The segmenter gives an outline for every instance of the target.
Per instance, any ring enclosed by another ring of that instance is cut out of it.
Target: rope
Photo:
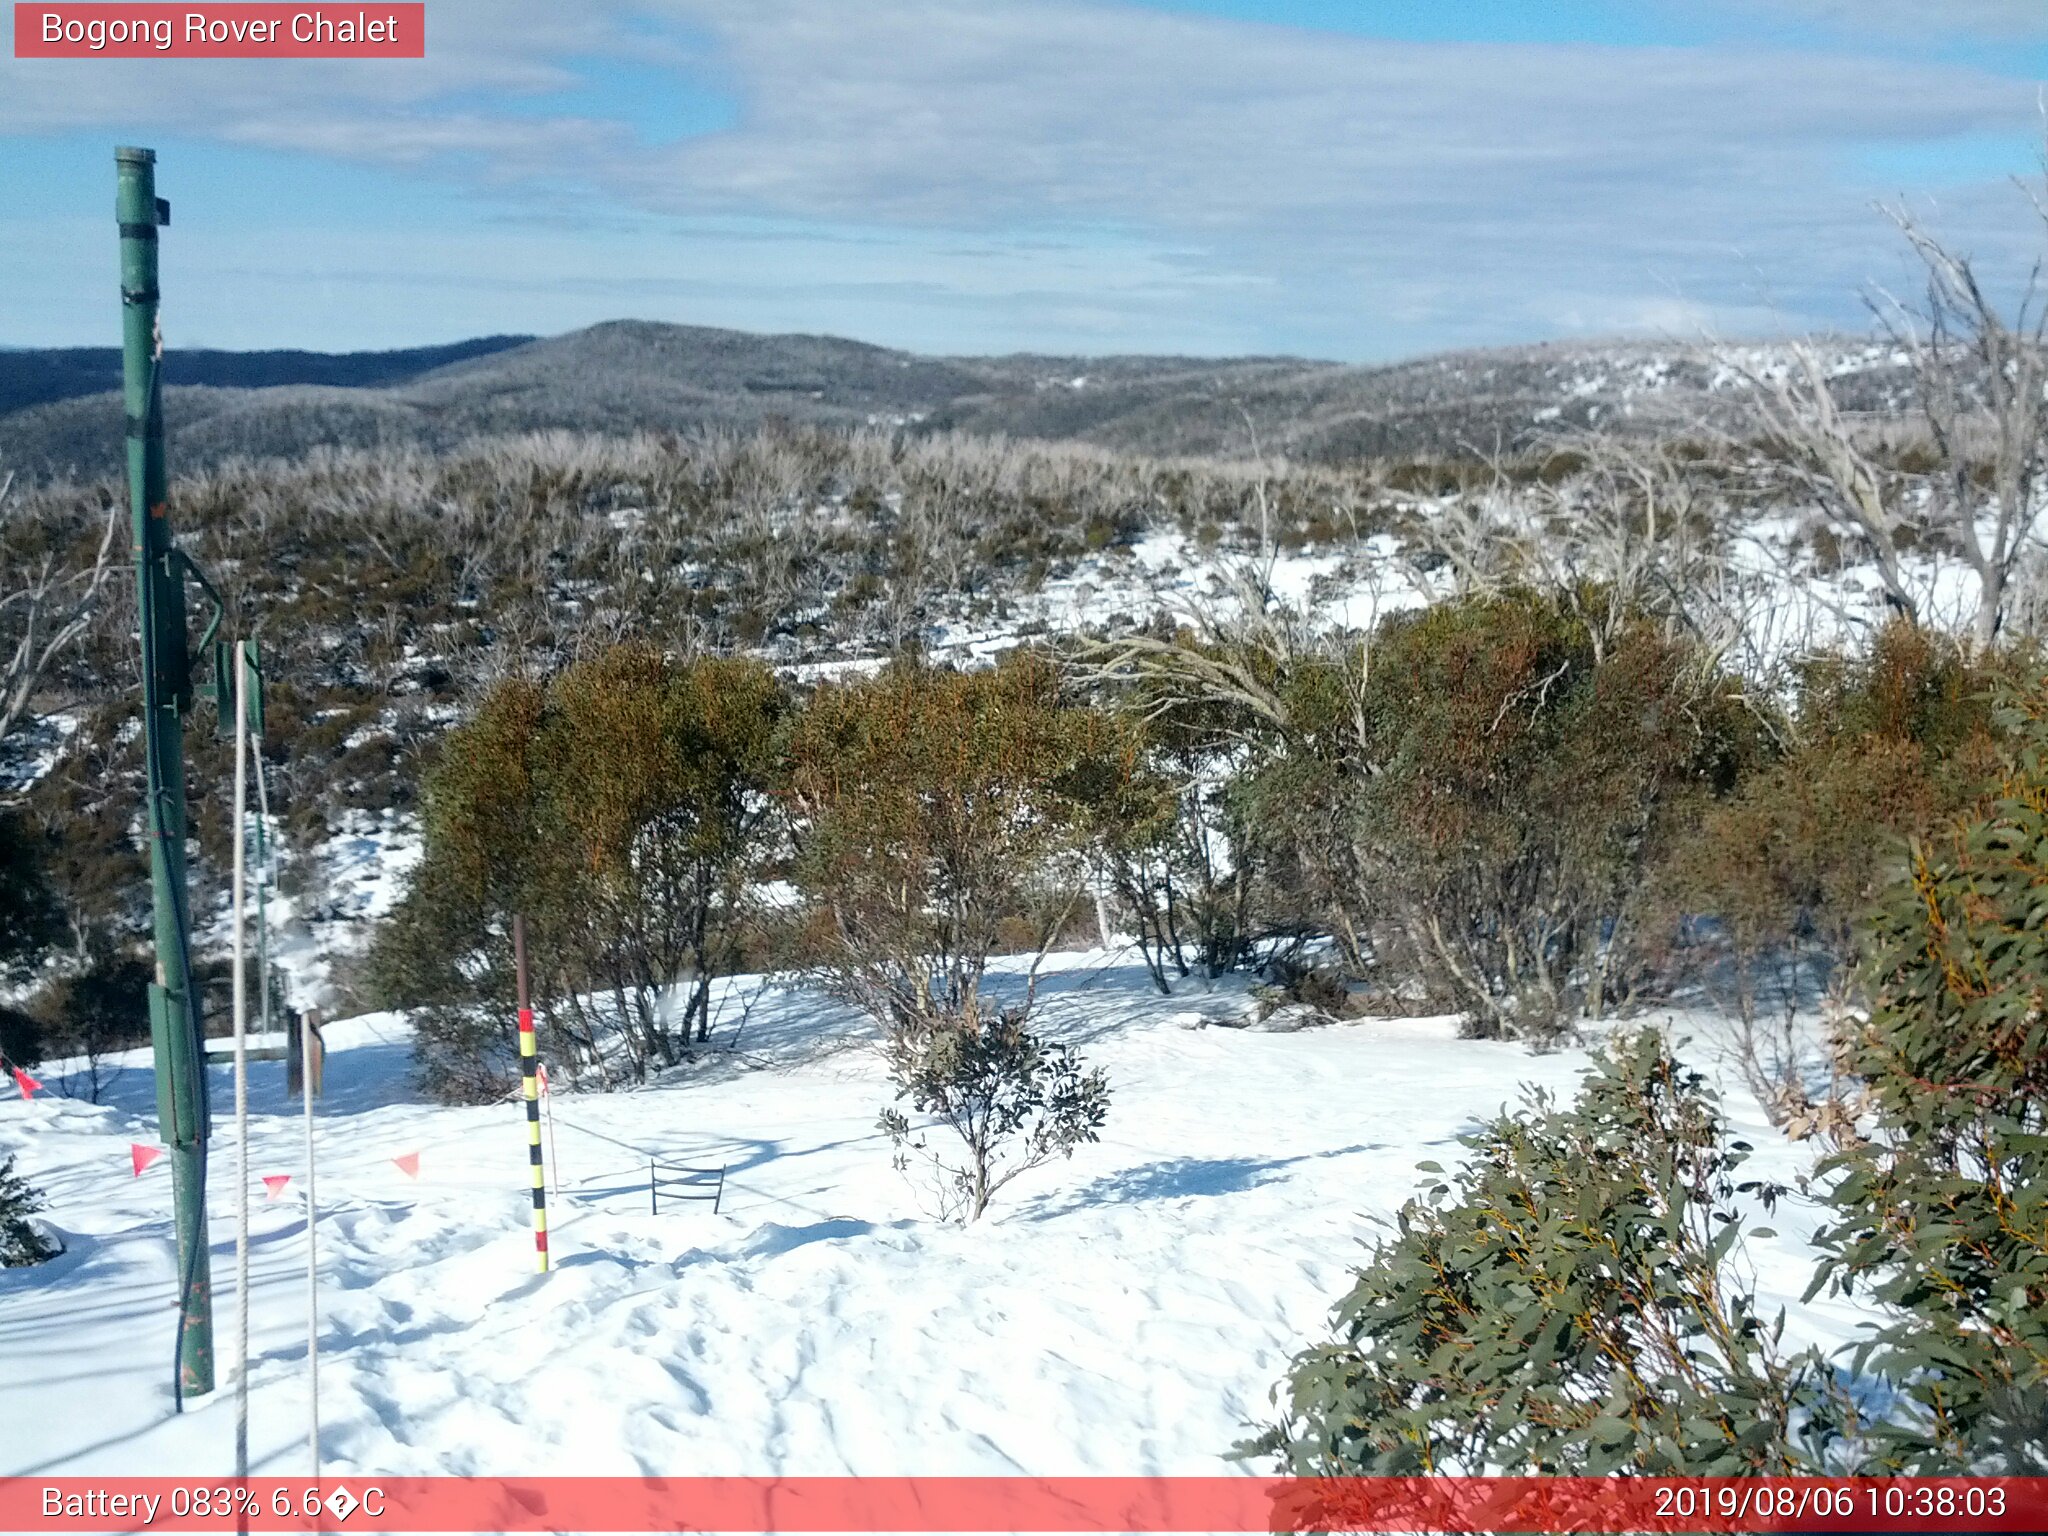
[[[307,1223],[307,1329],[310,1407],[308,1443],[312,1474],[317,1478],[320,1469],[318,1358],[319,1328],[317,1290],[316,1200],[312,1071],[315,1034],[313,1011],[309,1011],[302,1023],[301,1081],[305,1139]]]
[[[238,1363],[236,1385],[235,1476],[245,1480],[249,1472],[248,1424],[250,1307],[249,1302],[250,1182],[245,932],[248,729],[246,694],[246,657],[239,641],[234,647],[235,665],[233,704],[236,719],[234,791],[235,805],[232,887],[232,943],[233,965],[232,992],[238,1185],[236,1213],[237,1307]]]
[[[317,1222],[317,1195],[313,1077],[318,1011],[310,1009],[300,1022],[300,1071],[304,1138],[307,1251],[306,1291],[309,1400],[308,1448],[312,1475],[318,1477],[320,1469],[318,1350],[319,1338]],[[267,892],[275,883],[276,844],[267,831],[271,813],[261,731],[253,733],[251,754],[255,769],[258,802],[257,841],[259,871],[257,895],[259,973],[263,980],[261,1007],[262,1028],[268,1031],[272,978],[267,948]]]

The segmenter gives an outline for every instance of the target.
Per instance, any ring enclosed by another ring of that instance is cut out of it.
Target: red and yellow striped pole
[[[549,1268],[549,1259],[542,1136],[537,1074],[537,1049],[533,1013],[529,1002],[524,916],[514,915],[513,926],[517,988],[519,1044],[525,1108],[529,1137],[533,1220],[538,1270],[544,1274]]]

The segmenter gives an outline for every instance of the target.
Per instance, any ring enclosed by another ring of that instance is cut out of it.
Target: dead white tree
[[[1160,611],[1171,623],[1171,633],[1128,632],[1082,643],[1070,659],[1070,670],[1085,687],[1116,691],[1140,685],[1148,720],[1178,709],[1213,707],[1246,723],[1218,725],[1223,734],[1249,740],[1273,732],[1285,738],[1296,728],[1285,692],[1285,680],[1304,664],[1321,663],[1343,686],[1355,738],[1363,744],[1369,734],[1364,712],[1371,651],[1370,635],[1354,635],[1318,622],[1314,614],[1282,598],[1273,584],[1279,558],[1268,467],[1252,416],[1238,403],[1252,448],[1244,514],[1257,522],[1258,548],[1220,556],[1210,566],[1205,596],[1160,595]]]
[[[2048,448],[2048,310],[2041,288],[2042,265],[2036,261],[2010,320],[2003,315],[1969,259],[1948,249],[1901,209],[1892,215],[1926,273],[1924,297],[1916,308],[1889,302],[1882,307],[1891,336],[1909,357],[1919,410],[1937,455],[1929,517],[1955,541],[1976,577],[1979,595],[1971,636],[1980,646],[1992,643],[2005,623],[2013,577],[2034,539],[2042,511],[2044,455]]]
[[[1588,431],[1562,434],[1548,441],[1548,461],[1539,475],[1495,459],[1493,485],[1478,500],[1454,502],[1422,529],[1426,550],[1449,570],[1456,592],[1490,596],[1519,586],[1554,594],[1585,623],[1597,662],[1632,622],[1648,617],[1693,637],[1712,664],[1744,662],[1742,639],[1754,602],[1728,557],[1730,510],[1681,440],[1630,439]]]
[[[1920,622],[1921,604],[1908,579],[1904,556],[1916,533],[1909,513],[1910,477],[1878,462],[1867,448],[1871,438],[1860,418],[1842,407],[1817,347],[1802,341],[1791,346],[1788,366],[1768,377],[1737,365],[1751,387],[1754,416],[1767,445],[1776,450],[1798,486],[1811,495],[1821,516],[1835,536],[1865,557],[1878,578],[1887,605],[1913,622]]]
[[[1975,603],[1966,628],[1977,645],[1991,644],[2004,629],[2013,601],[2014,579],[2028,553],[2038,552],[2048,440],[2048,306],[2037,261],[2008,316],[1969,257],[1954,252],[1903,209],[1889,210],[1924,274],[1923,295],[1912,304],[1878,293],[1870,304],[1905,363],[1917,415],[1925,430],[1928,468],[1885,446],[1884,420],[1845,408],[1817,348],[1805,342],[1792,347],[1789,366],[1766,377],[1736,362],[1735,369],[1751,384],[1756,424],[1836,535],[1866,559],[1889,606],[1917,624],[1942,617],[1928,612],[1934,584],[1907,564],[1909,550],[1925,562],[1958,557],[1974,577]]]
[[[59,658],[88,632],[102,592],[114,573],[113,547],[122,509],[117,506],[109,509],[105,527],[91,563],[82,569],[65,559],[62,548],[49,548],[0,567],[0,741],[30,718],[39,691]],[[0,479],[0,537],[6,533],[10,507],[14,501],[15,481],[12,472]]]

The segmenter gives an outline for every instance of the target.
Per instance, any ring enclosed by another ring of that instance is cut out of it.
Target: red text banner
[[[15,1532],[217,1532],[690,1531],[721,1532],[1045,1532],[1478,1531],[1512,1533],[1589,1532],[2037,1532],[2048,1529],[2048,1479],[1409,1478],[1370,1479],[905,1477],[417,1478],[352,1475],[320,1479],[0,1478],[0,1530]]]
[[[424,3],[282,4],[270,3],[128,4],[113,0],[69,4],[14,4],[14,50],[16,58],[372,58],[403,59],[425,57],[425,7]]]

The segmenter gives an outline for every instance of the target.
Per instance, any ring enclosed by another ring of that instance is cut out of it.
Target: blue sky
[[[1863,324],[1862,294],[1908,280],[1899,239],[1875,204],[1899,200],[1996,275],[2019,274],[2045,241],[2016,176],[2039,175],[2048,6],[2038,0],[645,0],[429,0],[425,61],[0,61],[0,345],[109,345],[114,337],[111,147],[151,144],[177,219],[164,244],[167,337],[180,345],[388,348],[509,330],[549,333],[623,316],[777,331],[824,331],[931,351],[1283,352],[1368,361],[1444,348],[1605,334],[1750,335]]]

